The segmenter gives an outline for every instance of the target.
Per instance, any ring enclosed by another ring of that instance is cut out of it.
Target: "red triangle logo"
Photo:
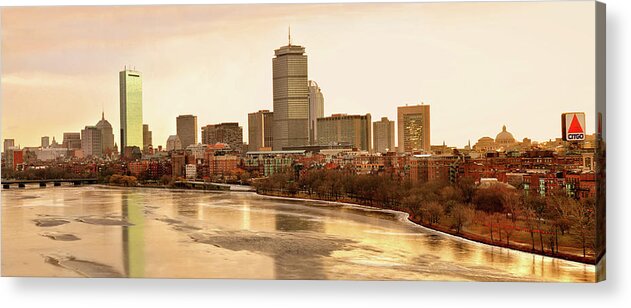
[[[575,114],[571,122],[570,126],[568,130],[568,133],[583,133],[584,131],[580,124],[576,114]]]

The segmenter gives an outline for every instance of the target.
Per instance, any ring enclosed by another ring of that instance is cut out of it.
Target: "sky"
[[[561,136],[561,112],[586,112],[588,134],[594,132],[595,79],[595,18],[593,1],[577,2],[548,2],[360,4],[293,4],[242,5],[13,7],[0,9],[1,27],[1,74],[2,138],[12,138],[21,146],[39,146],[41,136],[54,136],[61,144],[63,132],[77,132],[100,121],[102,111],[113,126],[116,142],[120,140],[118,72],[126,65],[143,72],[143,119],[153,133],[153,146],[164,145],[168,136],[176,133],[176,116],[183,114],[197,114],[199,127],[224,122],[240,122],[247,143],[247,114],[262,109],[272,110],[272,60],[275,49],[287,44],[289,24],[293,44],[304,46],[308,57],[309,77],[320,85],[325,99],[325,116],[335,113],[370,114],[374,122],[385,116],[396,121],[396,107],[422,103],[431,105],[431,143],[461,147],[484,136],[495,137],[504,124],[517,140],[527,137],[540,142]]]

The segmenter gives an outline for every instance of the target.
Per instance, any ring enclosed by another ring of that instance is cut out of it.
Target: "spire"
[[[102,120],[104,120],[104,111],[102,111]]]
[[[288,29],[288,46],[291,46],[291,27],[289,24]]]

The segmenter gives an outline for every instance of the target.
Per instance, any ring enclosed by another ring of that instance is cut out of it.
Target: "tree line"
[[[254,185],[259,193],[303,197],[323,200],[348,202],[407,212],[411,220],[425,226],[446,229],[457,235],[467,234],[484,235],[486,242],[499,243],[509,246],[513,244],[528,245],[530,250],[556,256],[560,247],[566,248],[565,253],[574,254],[578,251],[584,257],[594,252],[595,228],[595,200],[588,198],[580,200],[568,197],[564,191],[548,192],[545,196],[537,192],[513,188],[503,184],[493,185],[487,188],[478,188],[474,180],[467,178],[462,178],[454,184],[446,182],[431,182],[414,184],[408,181],[400,181],[377,175],[359,175],[343,170],[313,169],[299,173],[291,171],[277,173],[267,178],[256,181]]]

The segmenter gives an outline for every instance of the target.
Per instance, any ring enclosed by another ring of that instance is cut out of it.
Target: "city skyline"
[[[463,36],[463,31],[474,31],[459,22],[459,18],[469,19],[474,15],[460,11],[469,9],[468,4],[454,3],[438,7],[428,4],[391,5],[387,4],[352,5],[359,11],[386,28],[370,35],[389,37],[384,44],[405,46],[408,67],[399,66],[400,59],[373,62],[365,60],[378,54],[384,55],[382,47],[371,45],[364,23],[343,5],[335,6],[310,5],[266,5],[245,7],[241,14],[227,21],[230,9],[222,6],[127,8],[106,7],[97,11],[105,17],[98,22],[89,22],[96,10],[89,8],[2,8],[3,56],[3,138],[10,138],[22,145],[38,145],[42,136],[60,137],[63,132],[76,132],[96,118],[103,109],[112,120],[118,112],[116,71],[126,65],[133,65],[143,73],[143,121],[152,127],[157,146],[176,132],[173,114],[198,114],[200,125],[237,121],[247,130],[247,112],[272,108],[271,60],[274,50],[286,44],[287,25],[292,24],[292,42],[305,47],[309,60],[309,79],[317,80],[327,97],[326,117],[334,113],[362,114],[369,111],[375,120],[385,116],[396,119],[396,107],[423,102],[432,106],[432,141],[461,147],[484,136],[495,136],[498,125],[507,124],[520,140],[526,136],[539,142],[560,136],[558,113],[570,111],[587,112],[588,127],[592,127],[594,113],[590,106],[594,100],[593,65],[587,61],[593,54],[593,29],[577,18],[575,25],[569,18],[545,34],[543,23],[556,21],[554,16],[568,9],[590,14],[590,3],[525,5],[525,12],[538,12],[538,23],[533,25],[514,13],[518,3],[486,4],[495,10],[481,9],[489,21],[473,28],[486,34],[475,43]],[[200,54],[193,54],[187,62],[166,55],[152,56],[147,48],[177,48],[172,45],[182,44],[185,49],[199,50],[201,37],[207,45],[220,39],[229,55],[222,67],[207,59],[200,63]],[[115,19],[127,20],[139,15],[155,16],[156,20],[142,25],[131,23],[127,33],[103,29]],[[30,27],[44,27],[50,35],[40,40],[18,34]],[[427,34],[418,26],[440,27],[436,16],[447,17],[451,28]],[[473,54],[456,49],[457,59],[446,46],[431,45],[441,38],[468,50],[475,46]],[[87,26],[85,31],[69,31],[67,22],[71,13]],[[217,24],[203,21],[201,17],[209,13],[230,26],[223,31],[217,31]],[[26,11],[29,15],[46,14],[47,18],[24,25],[18,16]],[[168,31],[156,23],[161,18],[176,17],[178,27]],[[330,26],[350,25],[343,32],[344,40],[339,40],[340,34],[324,37]],[[552,74],[542,76],[536,71],[552,61],[557,68]],[[491,26],[500,21],[515,33],[478,28]],[[478,60],[480,71],[458,65],[471,62],[471,57]],[[389,83],[389,72],[404,72],[396,84]],[[244,80],[243,91],[227,85],[237,79]],[[415,56],[417,51],[436,57],[431,62]],[[271,25],[264,30],[256,29],[256,25],[271,18]],[[243,34],[233,32],[246,21],[251,23]],[[353,45],[359,46],[349,56],[338,53]],[[561,36],[566,40],[564,46],[550,45]],[[34,108],[41,110],[43,115],[23,115]],[[115,140],[120,140],[117,122],[113,121]],[[329,25],[315,23],[322,18],[337,22]],[[503,58],[491,52],[490,47],[503,51]],[[384,74],[364,74],[367,67]],[[208,92],[226,88],[215,96],[208,97]],[[489,40],[502,38],[502,44],[489,44]],[[583,61],[579,68],[573,68],[579,56]],[[250,42],[255,42],[246,52],[241,49]],[[252,69],[240,71],[242,65],[250,65]],[[257,34],[262,37],[253,41],[247,39]],[[67,42],[60,43],[60,36],[68,36]],[[512,42],[523,48],[515,52]],[[448,52],[446,56],[437,56],[437,51]],[[502,88],[513,88],[509,96]],[[67,52],[83,56],[68,57]],[[33,106],[42,100],[50,103]],[[101,61],[106,55],[114,60]],[[89,69],[84,71],[79,69],[83,64]],[[120,54],[103,54],[115,50]],[[343,70],[332,69],[343,64]],[[549,89],[552,78],[555,89]],[[58,57],[65,60],[53,64]],[[220,108],[227,104],[236,108]],[[504,78],[505,73],[516,78]],[[101,41],[97,46],[87,44]],[[414,17],[427,17],[417,21]]]

